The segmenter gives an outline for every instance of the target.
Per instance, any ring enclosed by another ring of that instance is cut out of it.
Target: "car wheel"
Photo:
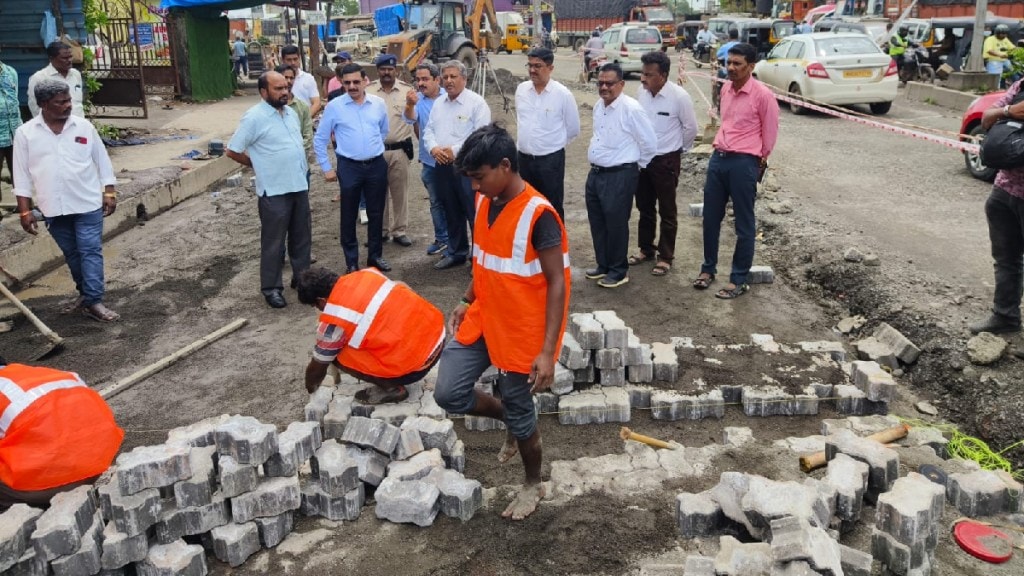
[[[968,152],[964,152],[965,165],[972,176],[980,180],[989,182],[993,181],[998,171],[997,169],[986,167],[982,161],[980,154],[975,154]],[[985,133],[983,126],[979,123],[972,128],[969,132],[974,141],[980,144],[984,137]]]
[[[876,115],[882,115],[887,114],[890,110],[893,102],[881,102],[879,103],[871,103],[870,108],[871,112]]]
[[[808,109],[802,105],[790,102],[789,106],[791,111],[794,115],[803,115],[808,113]],[[802,99],[802,93],[798,85],[794,83],[790,87],[788,92],[790,97],[797,99]]]

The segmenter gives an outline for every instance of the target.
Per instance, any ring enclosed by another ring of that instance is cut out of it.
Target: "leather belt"
[[[609,173],[616,172],[627,169],[632,168],[637,168],[637,163],[627,163],[608,167],[604,167],[592,164],[591,165],[591,170],[598,173]]]
[[[369,165],[382,158],[382,154],[368,159],[363,160],[359,160],[346,157],[339,155],[338,156],[339,159],[351,163],[363,165]]]
[[[411,138],[405,140],[394,143],[385,143],[384,147],[386,151],[391,151],[404,149],[407,146],[411,146],[412,142]]]

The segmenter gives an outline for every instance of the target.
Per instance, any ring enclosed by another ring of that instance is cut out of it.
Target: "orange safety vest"
[[[475,300],[470,306],[456,336],[460,343],[468,345],[484,336],[491,361],[499,369],[520,373],[530,373],[534,360],[543,348],[546,324],[547,282],[543,274],[538,255],[531,242],[533,228],[544,211],[549,211],[558,217],[550,202],[526,183],[524,191],[508,203],[492,225],[488,225],[488,212],[491,201],[478,192],[475,226],[473,236],[473,285]],[[566,301],[554,355],[558,356],[567,316],[570,287],[568,243],[565,228],[561,225]]]
[[[381,378],[401,377],[424,368],[445,337],[444,316],[438,309],[402,283],[392,281],[375,269],[369,268],[341,276],[334,286],[319,321],[341,327],[348,339],[337,359],[340,364],[355,371]]]
[[[17,364],[10,364],[0,369],[0,482],[18,491],[45,490],[84,480],[100,474],[108,468],[119,450],[124,433],[116,424],[111,410],[98,393],[88,387],[75,373]]]

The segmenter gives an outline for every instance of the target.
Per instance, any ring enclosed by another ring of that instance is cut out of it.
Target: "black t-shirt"
[[[561,245],[562,237],[562,231],[557,219],[552,211],[544,210],[534,226],[531,237],[531,243],[534,249],[538,252],[548,248]],[[489,203],[488,222],[489,226],[493,225],[499,215],[508,203],[499,204],[493,201]]]

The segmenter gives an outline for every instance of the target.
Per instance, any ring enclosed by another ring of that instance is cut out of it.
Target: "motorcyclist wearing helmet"
[[[605,45],[599,31],[595,29],[586,43],[583,50],[584,57],[585,71],[590,72],[590,64],[593,59],[603,55]]]
[[[903,56],[909,44],[909,27],[905,25],[900,25],[897,33],[890,38],[889,45],[889,56],[896,62],[897,70],[901,72]]]
[[[1009,29],[1007,25],[1003,24],[999,24],[994,29],[994,33],[985,39],[983,46],[983,55],[986,71],[990,74],[997,75],[1001,75],[1005,72],[1011,70],[1011,63],[1009,59],[1009,52],[1014,49],[1014,44],[1008,37]],[[1001,81],[1001,86],[1005,86],[1005,83]]]

